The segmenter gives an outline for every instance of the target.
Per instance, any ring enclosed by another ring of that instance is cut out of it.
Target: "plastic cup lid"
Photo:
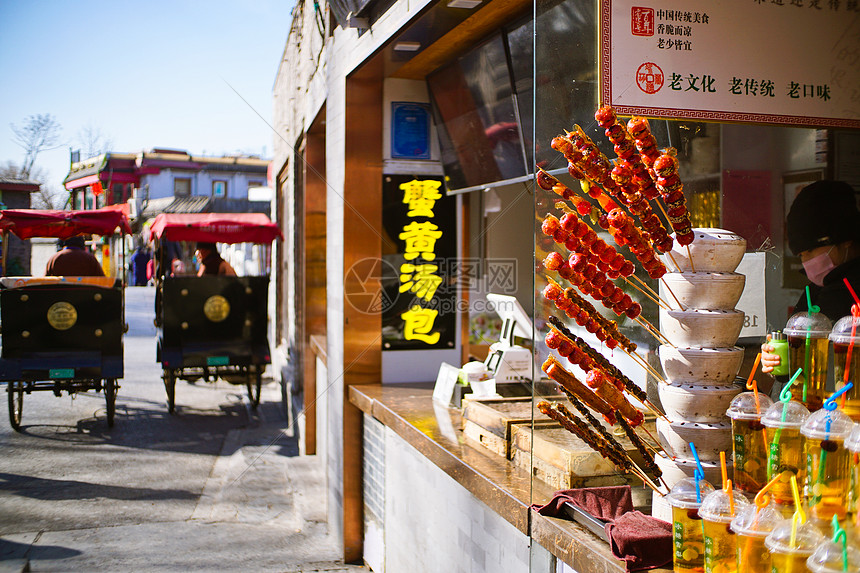
[[[829,336],[830,340],[835,343],[846,344],[853,342],[856,344],[860,343],[860,317],[856,317],[849,315],[839,319],[833,327]],[[852,337],[852,327],[854,330],[854,334]]]
[[[779,525],[785,520],[773,504],[767,506],[757,511],[757,505],[750,504],[731,521],[731,528],[735,533],[752,537],[765,537]]]
[[[696,482],[695,478],[684,478],[677,482],[666,497],[667,502],[672,506],[686,509],[699,508],[701,504],[698,500],[697,493]],[[714,491],[714,487],[706,480],[699,480],[700,497],[703,501],[708,495]]]
[[[806,437],[820,440],[837,439],[845,440],[850,434],[854,425],[852,419],[843,412],[839,410],[833,410],[821,409],[810,415],[804,422],[801,427],[801,433]]]
[[[860,451],[860,423],[855,423],[848,437],[845,441],[845,447],[849,450],[856,453]]]
[[[821,313],[814,313],[803,312],[797,313],[790,317],[783,331],[786,335],[791,336],[810,335],[817,338],[825,338],[829,336],[832,330],[833,324],[826,316]]]
[[[717,490],[709,494],[703,499],[701,507],[699,509],[699,516],[706,520],[715,522],[728,523],[737,515],[748,507],[750,503],[744,495],[737,490],[732,490],[732,495],[734,502],[735,515],[732,515],[728,492],[724,490]]]
[[[823,541],[807,560],[807,568],[814,573],[843,573],[845,570],[843,566],[843,549],[841,543],[835,543],[831,541]],[[848,566],[847,571],[856,571],[860,570],[860,550],[848,544],[847,548],[848,560]]]
[[[728,417],[737,420],[759,420],[773,403],[769,397],[762,393],[758,393],[758,401],[760,408],[761,414],[759,414],[756,408],[755,392],[745,392],[739,394],[732,400],[726,413]]]
[[[762,424],[768,427],[779,428],[800,428],[804,422],[810,415],[809,410],[801,403],[793,400],[785,404],[781,402],[776,402],[769,407],[762,418]],[[784,409],[785,415],[783,420]]]
[[[826,539],[819,529],[809,522],[802,525],[798,524],[796,529],[795,542],[793,547],[791,543],[791,534],[793,527],[792,521],[790,518],[788,521],[780,524],[769,534],[765,540],[765,547],[772,552],[811,555],[820,544]]]

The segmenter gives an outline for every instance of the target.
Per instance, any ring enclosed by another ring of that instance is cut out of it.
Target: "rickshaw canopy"
[[[81,234],[95,234],[105,236],[112,235],[117,228],[123,233],[129,234],[132,232],[126,215],[121,209],[103,208],[102,209],[70,211],[25,209],[13,210],[9,209],[0,211],[0,231],[12,233],[21,239],[29,239],[35,237],[51,237],[64,239]]]
[[[278,226],[263,213],[220,213],[174,214],[161,213],[156,217],[150,229],[149,240],[162,239],[176,242],[181,241],[215,242],[229,244],[244,243],[267,244],[282,236]]]

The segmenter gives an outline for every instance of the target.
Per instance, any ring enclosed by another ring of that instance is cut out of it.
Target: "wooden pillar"
[[[351,271],[354,266],[369,259],[381,261],[382,231],[382,157],[383,97],[382,59],[376,58],[346,80],[345,131],[345,161],[343,242],[344,246],[343,270],[345,295],[365,289],[376,289],[381,286],[361,284],[359,274]],[[349,386],[359,384],[381,384],[381,316],[378,311],[370,312],[344,301],[343,396],[343,526],[345,562],[361,560],[363,552],[362,412],[349,402]]]

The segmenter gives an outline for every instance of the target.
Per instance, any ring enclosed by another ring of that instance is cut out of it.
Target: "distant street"
[[[125,378],[120,383],[114,428],[106,426],[104,395],[91,392],[58,398],[50,392],[35,392],[24,397],[22,432],[18,434],[9,427],[5,387],[0,425],[0,571],[19,571],[27,561],[31,571],[197,570],[342,571],[331,563],[337,553],[325,536],[324,480],[314,457],[298,457],[298,446],[281,409],[280,388],[266,377],[259,411],[251,411],[245,387],[224,382],[176,382],[176,415],[168,415],[160,366],[155,362],[152,287],[134,287],[126,290]],[[319,563],[316,569],[302,569],[301,563]],[[306,491],[305,482],[315,484],[316,490]]]

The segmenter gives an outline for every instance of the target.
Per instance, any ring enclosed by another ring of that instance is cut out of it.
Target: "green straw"
[[[811,349],[811,339],[810,324],[807,328],[807,333],[805,343],[804,371],[806,372],[803,383],[802,398],[805,405],[807,403],[808,379],[810,371]],[[806,294],[808,310],[809,314],[814,314],[820,311],[820,307],[812,305],[809,284],[806,287]]]
[[[847,573],[848,569],[847,535],[844,529],[840,526],[838,516],[834,514],[832,522],[834,533],[832,539],[833,543],[838,544],[841,536],[843,564],[842,570]]]
[[[791,394],[790,389],[792,385],[797,379],[803,370],[799,367],[797,370],[781,391],[779,397],[783,405],[783,409],[781,419],[781,424],[785,422],[787,415],[787,411],[788,405],[791,400]],[[774,457],[777,455],[779,442],[781,437],[781,433],[782,427],[778,427],[775,432],[768,456],[767,476],[769,480],[773,478],[773,467]]]

